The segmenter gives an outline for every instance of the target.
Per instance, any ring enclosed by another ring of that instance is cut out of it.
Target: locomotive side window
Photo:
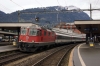
[[[32,35],[36,36],[38,32],[38,30],[36,29],[30,29],[29,31],[29,35],[31,35],[34,36]]]
[[[52,36],[55,36],[55,34],[56,33],[52,32]]]
[[[48,35],[50,36],[50,31]]]
[[[21,35],[26,35],[26,29],[25,28],[21,28]]]
[[[44,31],[44,36],[46,36],[46,31]]]
[[[41,30],[38,30],[37,33],[38,36],[41,36]]]

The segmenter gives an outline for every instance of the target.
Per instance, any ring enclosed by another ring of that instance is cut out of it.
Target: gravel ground
[[[62,47],[59,47],[52,49],[42,52],[35,54],[32,55],[24,58],[11,63],[4,65],[5,66],[31,66],[32,65],[41,59],[54,51],[55,51],[61,48]]]

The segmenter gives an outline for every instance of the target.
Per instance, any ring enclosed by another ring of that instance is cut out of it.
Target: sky
[[[0,0],[0,11],[2,11],[6,13],[10,13],[18,10],[22,10],[30,8],[44,7],[53,6],[71,6],[72,5],[77,7],[81,9],[89,9],[90,5],[91,2],[92,8],[93,9],[100,8],[100,1],[98,0]],[[92,11],[92,18],[95,19],[100,19],[100,11]],[[89,11],[85,11],[88,15],[89,15]]]

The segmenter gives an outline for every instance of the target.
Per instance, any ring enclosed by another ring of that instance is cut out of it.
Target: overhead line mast
[[[92,12],[91,5],[90,3],[90,21],[92,17]]]

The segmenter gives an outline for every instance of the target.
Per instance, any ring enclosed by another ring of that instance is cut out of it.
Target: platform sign
[[[90,47],[93,47],[94,45],[95,44],[90,44]]]
[[[13,45],[16,46],[16,42],[13,42]]]

